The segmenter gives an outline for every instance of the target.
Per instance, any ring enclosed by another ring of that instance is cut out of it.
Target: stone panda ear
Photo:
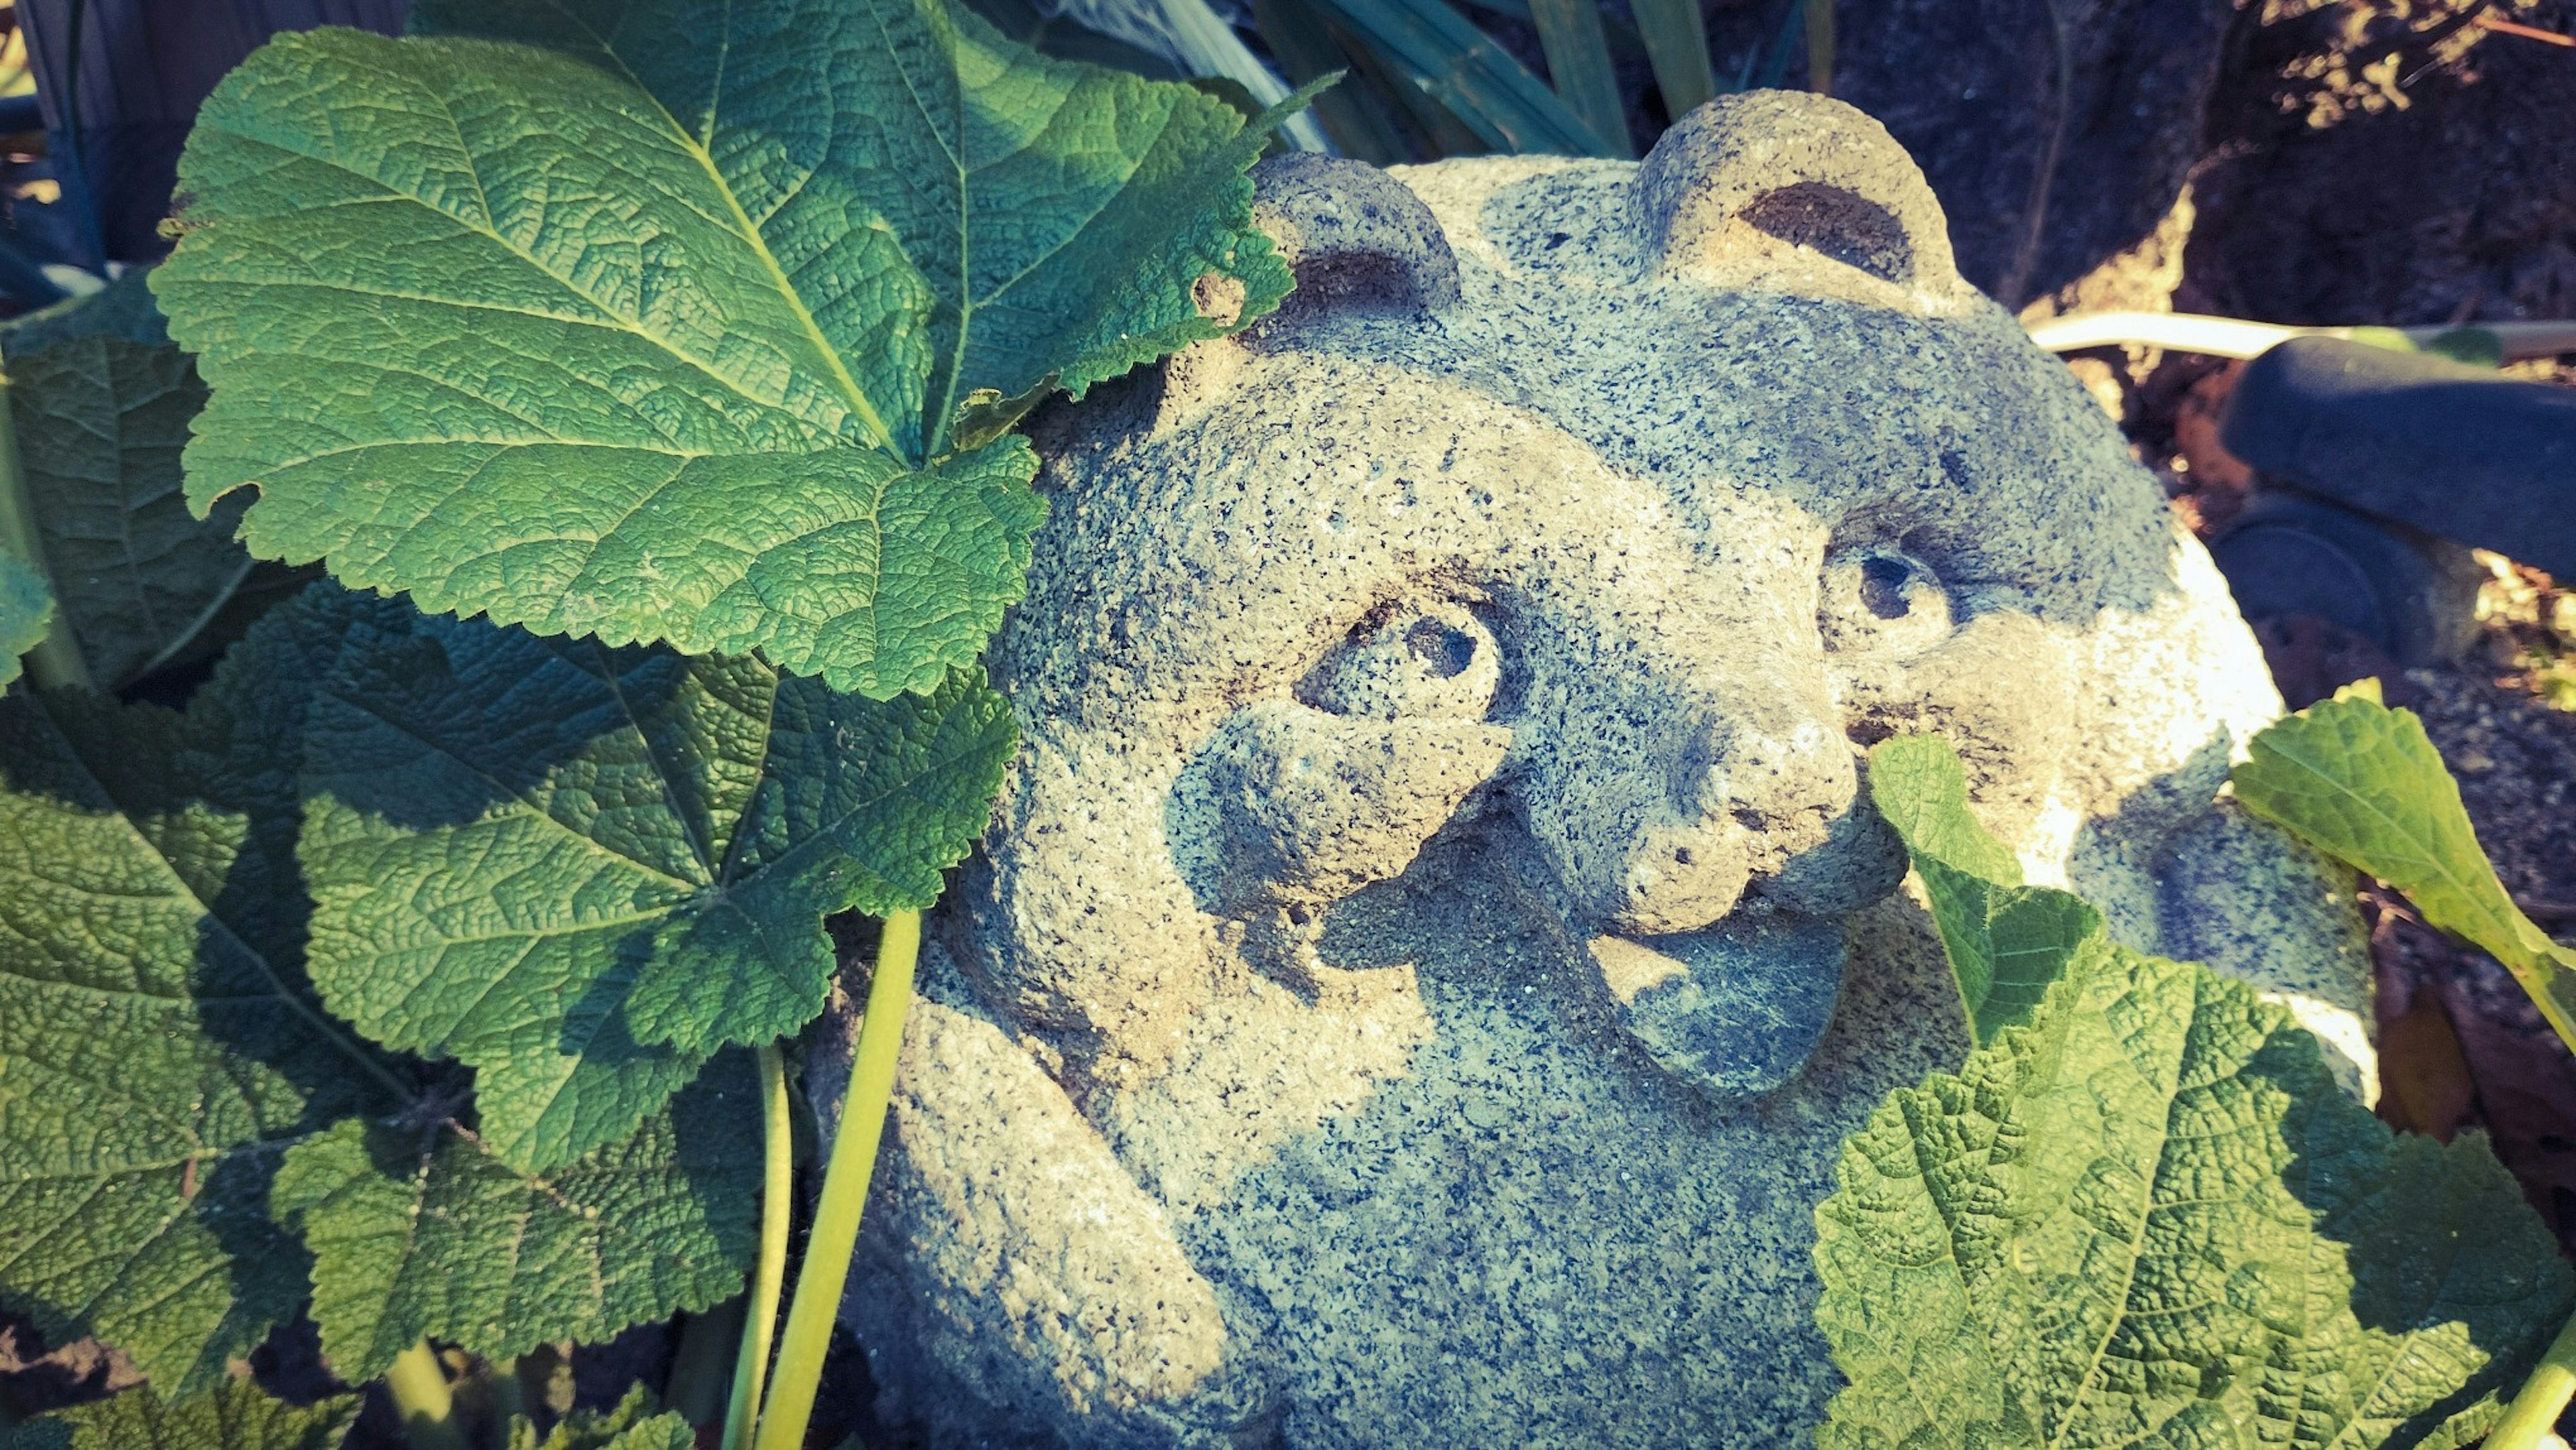
[[[1696,109],[1665,133],[1639,168],[1637,200],[1664,273],[1740,283],[1759,273],[1806,290],[1811,283],[1844,293],[1852,271],[1916,296],[1962,294],[1940,206],[1913,160],[1876,120],[1846,104],[1803,92],[1757,91],[1720,98]]]
[[[1368,311],[1418,314],[1456,301],[1459,288],[1457,262],[1437,219],[1417,195],[1381,170],[1358,161],[1290,152],[1256,165],[1254,222],[1270,235],[1296,275],[1296,288],[1270,322],[1291,323],[1327,312]]]

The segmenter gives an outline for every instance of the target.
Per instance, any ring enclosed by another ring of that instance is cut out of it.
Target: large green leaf
[[[1249,168],[1269,132],[1197,89],[1043,55],[1009,40],[969,10],[934,0],[803,0],[721,8],[698,0],[428,0],[414,11],[418,29],[558,45],[632,77],[692,130],[793,277],[827,280],[855,223],[878,217],[932,300],[927,326],[902,333],[903,386],[883,409],[937,452],[959,402],[980,388],[1015,397],[1052,377],[1074,393],[1274,308],[1293,280],[1250,218]],[[894,308],[836,287],[811,287],[818,324],[846,356],[873,358],[870,314]],[[1195,292],[1213,278],[1234,278],[1247,292],[1222,323],[1204,314]]]
[[[1007,437],[951,456],[950,431],[970,397],[1014,397],[1052,380],[1075,390],[1273,307],[1291,279],[1250,218],[1248,167],[1263,140],[1228,106],[1193,89],[1041,58],[937,0],[818,0],[760,4],[424,4],[419,25],[545,43],[545,48],[444,34],[398,41],[337,30],[282,37],[255,55],[207,101],[181,169],[187,233],[154,287],[215,390],[187,459],[196,506],[256,485],[243,533],[256,553],[327,563],[349,584],[406,590],[420,606],[618,643],[661,640],[690,653],[746,653],[875,697],[931,688],[973,656],[1019,590],[1038,509],[1027,445]]]
[[[0,1294],[55,1336],[95,1333],[125,1349],[166,1396],[210,1387],[311,1289],[332,1342],[403,1314],[430,1314],[441,1333],[485,1354],[514,1352],[525,1334],[599,1336],[732,1293],[747,1261],[760,1149],[750,1089],[739,1065],[718,1068],[644,1123],[544,1179],[505,1169],[461,1124],[474,1122],[454,1081],[420,1082],[325,1014],[304,977],[311,901],[298,871],[300,765],[310,729],[363,711],[347,655],[398,634],[383,619],[409,610],[325,587],[260,621],[183,714],[63,692],[0,698]],[[430,1259],[350,1251],[383,1223],[365,1210],[419,1195],[412,1234],[504,1250],[442,1260],[434,1295],[416,1285]],[[395,1140],[430,1154],[431,1169],[393,1168],[316,1193],[311,1185],[354,1144]],[[271,1215],[281,1159],[303,1172],[290,1201],[321,1261]],[[753,786],[736,849],[755,859],[771,822]],[[512,886],[488,879],[481,886],[506,906]]]
[[[15,681],[21,672],[21,656],[43,640],[51,629],[56,607],[44,575],[28,562],[0,546],[0,687]]]
[[[2231,774],[2235,793],[2244,806],[2309,843],[2400,890],[2433,925],[2466,938],[2507,966],[2569,1047],[2576,1046],[2576,950],[2557,943],[2515,904],[2479,844],[2457,788],[2415,713],[2387,709],[2367,692],[2347,692],[2273,724],[2250,741],[2249,758]]]
[[[720,1046],[785,1037],[820,1012],[835,961],[820,917],[851,908],[878,914],[928,905],[983,823],[1014,738],[1007,706],[975,676],[958,672],[932,694],[876,703],[743,659],[691,658],[423,616],[400,603],[319,591],[302,608],[334,614],[342,648],[314,703],[304,766],[306,826],[301,854],[316,902],[312,972],[328,1003],[382,1043],[474,1064],[483,1140],[506,1161],[542,1169],[624,1138]]]
[[[11,1450],[338,1450],[356,1420],[362,1404],[357,1395],[330,1396],[304,1407],[277,1400],[249,1380],[230,1380],[208,1395],[176,1404],[163,1400],[149,1385],[42,1417],[19,1430]]]
[[[2576,1279],[2482,1140],[2399,1139],[2336,1088],[2313,1039],[2243,984],[2107,943],[2097,921],[2028,1018],[1972,1052],[1961,1070],[1897,1092],[1843,1148],[1836,1192],[1818,1211],[1819,1322],[1848,1381],[1818,1437],[1827,1450],[1954,1447],[2455,1446],[2475,1437],[2576,1300]],[[1874,774],[1874,791],[1900,798],[1926,833],[1953,841],[1950,859],[1995,859],[1966,813],[1959,768],[1945,747],[1913,747],[1916,770]]]
[[[704,1307],[739,1290],[750,1256],[759,1210],[759,1159],[744,1129],[756,1089],[739,1055],[721,1061],[632,1138],[538,1177],[509,1166],[475,1135],[449,1122],[428,1127],[347,1122],[290,1150],[276,1179],[272,1203],[279,1218],[298,1229],[315,1259],[313,1313],[334,1371],[352,1383],[379,1376],[402,1351],[426,1335],[494,1358],[517,1355],[547,1341],[606,1341],[628,1325]]]
[[[63,619],[96,681],[104,688],[128,683],[193,639],[249,574],[254,560],[232,537],[238,504],[202,521],[191,513],[182,491],[181,453],[205,394],[189,359],[174,346],[123,336],[122,316],[95,297],[25,343],[15,334],[8,343],[8,395],[28,498],[49,573],[60,591]],[[92,308],[101,309],[94,324],[81,325]]]
[[[273,630],[249,643],[185,716],[61,693],[0,698],[0,1296],[59,1338],[94,1332],[122,1347],[167,1394],[210,1385],[304,1295],[303,1255],[264,1215],[265,1190],[279,1151],[348,1112],[396,1103],[405,1085],[315,1007],[300,970],[305,908],[293,874],[293,772],[278,759],[297,705],[297,639]]]

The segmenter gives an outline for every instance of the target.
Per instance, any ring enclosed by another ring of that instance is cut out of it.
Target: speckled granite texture
[[[2208,958],[2284,993],[2363,1066],[2361,938],[2326,873],[2212,802],[2230,755],[2279,703],[2216,573],[2074,380],[1953,271],[1937,206],[1905,154],[1859,112],[1810,96],[1756,93],[1698,111],[1639,164],[1535,158],[1458,161],[1391,172],[1303,156],[1264,163],[1261,212],[1301,279],[1281,313],[1041,420],[1050,506],[1030,587],[991,656],[1027,737],[990,832],[934,929],[847,1320],[867,1344],[885,1418],[945,1445],[1316,1447],[1758,1446],[1800,1444],[1835,1382],[1810,1318],[1812,1213],[1840,1138],[1892,1086],[1957,1062],[1960,1009],[1890,833],[1859,803],[1861,748],[1894,732],[1939,731],[1967,758],[1980,814],[2022,848],[2033,874],[2092,894],[2130,942]]]

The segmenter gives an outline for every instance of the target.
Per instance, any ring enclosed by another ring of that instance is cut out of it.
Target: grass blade
[[[1669,118],[1674,121],[1715,97],[1717,90],[1705,28],[1697,0],[1632,0],[1632,9]]]
[[[1162,0],[1162,15],[1188,69],[1195,75],[1228,77],[1243,86],[1259,107],[1271,107],[1286,99],[1292,89],[1255,56],[1227,22],[1210,8],[1206,0]],[[1302,151],[1327,152],[1326,136],[1315,118],[1301,109],[1285,118],[1280,127],[1292,146]]]
[[[1621,97],[1600,11],[1594,0],[1532,0],[1532,12],[1556,92],[1616,155],[1632,156]]]
[[[1809,89],[1818,95],[1830,95],[1835,46],[1835,0],[1801,0],[1805,18],[1805,33],[1808,61]]]
[[[1385,100],[1372,94],[1358,75],[1346,75],[1343,81],[1317,96],[1313,109],[1326,134],[1344,154],[1382,167],[1413,159],[1399,126],[1387,113]],[[1294,84],[1301,85],[1338,70],[1347,70],[1353,61],[1324,23],[1303,0],[1252,0],[1252,13],[1260,35]]]
[[[59,602],[61,591],[52,587],[42,550],[42,541],[15,436],[6,376],[0,376],[0,554],[14,553],[43,583],[46,593]],[[57,601],[51,628],[23,657],[30,683],[38,688],[91,687],[93,680]]]
[[[1783,12],[1779,28],[1753,81],[1753,88],[1772,89],[1783,85],[1797,40],[1801,32],[1805,6],[1804,0],[1791,0]]]
[[[1510,53],[1442,0],[1318,0],[1319,6],[1350,31],[1366,41],[1494,149],[1511,152],[1610,156],[1608,144]]]

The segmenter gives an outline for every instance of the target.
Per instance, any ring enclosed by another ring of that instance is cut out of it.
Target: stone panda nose
[[[1638,938],[1696,931],[1728,915],[1752,893],[1774,908],[1807,917],[1837,917],[1870,903],[1901,881],[1904,859],[1891,831],[1859,802],[1859,767],[1827,693],[1820,661],[1797,659],[1786,648],[1712,678],[1705,668],[1633,675],[1616,700],[1564,710],[1524,770],[1525,814],[1579,912],[1595,929]]]
[[[1739,620],[1731,651],[1696,654],[1700,669],[1583,670],[1527,724],[1540,725],[1518,782],[1524,817],[1570,899],[1565,905],[1622,1028],[1665,1071],[1725,1103],[1771,1092],[1794,1077],[1823,1038],[1839,994],[1845,951],[1843,917],[1896,888],[1905,862],[1892,830],[1859,800],[1860,768],[1832,707],[1819,648],[1781,629],[1781,645],[1747,658],[1752,622]]]
[[[1671,756],[1666,762],[1668,814],[1641,822],[1618,869],[1619,898],[1606,924],[1625,933],[1660,934],[1693,930],[1729,913],[1755,883],[1780,879],[1787,864],[1831,842],[1833,821],[1849,818],[1857,798],[1858,774],[1843,735],[1796,701],[1682,701]]]

